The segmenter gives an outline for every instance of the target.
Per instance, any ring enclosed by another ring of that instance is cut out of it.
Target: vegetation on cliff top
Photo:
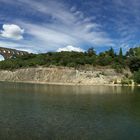
[[[0,62],[0,69],[6,69],[10,70],[14,69],[30,67],[45,66],[52,66],[50,65],[61,66],[72,67],[77,68],[84,65],[101,66],[109,66],[115,69],[116,69],[117,72],[121,72],[123,68],[125,68],[129,67],[131,71],[135,73],[135,74],[134,78],[139,82],[136,77],[138,77],[140,74],[136,74],[136,73],[140,73],[139,68],[140,70],[140,47],[136,47],[138,48],[131,48],[124,56],[121,47],[118,54],[115,53],[113,48],[111,48],[107,51],[96,54],[95,50],[92,48],[88,49],[88,51],[86,52],[50,52],[42,54],[29,54],[25,56],[14,58],[6,60]]]

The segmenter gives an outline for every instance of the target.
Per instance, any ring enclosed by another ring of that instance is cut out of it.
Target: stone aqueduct
[[[12,49],[8,48],[0,47],[0,55],[1,55],[5,58],[3,59],[8,59],[18,57],[16,56],[21,56],[29,54],[29,53],[25,51],[15,50],[17,49]]]

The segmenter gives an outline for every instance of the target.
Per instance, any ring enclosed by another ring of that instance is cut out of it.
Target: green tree
[[[130,48],[129,51],[126,52],[126,56],[129,57],[134,57],[135,55],[134,49],[132,48]]]
[[[97,55],[96,54],[96,52],[93,47],[92,47],[87,50],[89,51],[87,51],[89,56]]]
[[[123,54],[122,47],[121,49],[120,47],[119,54],[119,58],[121,58],[122,60]]]
[[[115,53],[113,48],[111,47],[109,51],[108,50],[109,56],[111,56],[113,59],[115,57]]]
[[[140,68],[139,71],[135,72],[134,73],[134,81],[138,84],[140,84]]]
[[[102,52],[102,54],[101,52],[97,58],[97,64],[102,66],[106,66],[111,64],[113,59],[113,58],[106,53],[107,52]]]
[[[129,67],[132,72],[137,71],[140,69],[140,58],[136,57],[133,57],[129,58],[128,62],[129,60],[128,65]]]

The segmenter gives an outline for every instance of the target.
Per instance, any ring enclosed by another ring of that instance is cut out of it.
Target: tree
[[[140,68],[139,71],[135,72],[134,73],[134,81],[138,84],[140,84]]]
[[[102,66],[106,66],[111,64],[112,63],[112,59],[114,59],[105,52],[103,53],[104,52],[100,53],[97,59],[97,64]]]
[[[96,54],[96,53],[93,47],[92,47],[87,50],[89,51],[87,51],[89,56],[97,55]]]
[[[122,58],[123,57],[123,53],[122,48],[120,48],[119,53],[119,58]]]
[[[140,69],[140,58],[136,57],[131,57],[129,60],[129,61],[128,65],[130,69],[132,72],[137,71]]]
[[[126,52],[126,56],[128,57],[132,57],[135,56],[135,53],[133,48],[130,48],[129,51]]]
[[[111,47],[109,51],[108,50],[109,56],[111,56],[113,59],[115,56],[114,49]]]

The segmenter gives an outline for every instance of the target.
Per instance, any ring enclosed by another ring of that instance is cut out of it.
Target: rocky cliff
[[[113,84],[114,81],[121,81],[121,80],[124,75],[125,74],[119,74],[113,69],[107,68],[109,69],[101,69],[83,70],[78,70],[71,68],[57,67],[49,68],[45,68],[39,67],[41,68],[30,68],[20,69],[13,71],[0,70],[0,81],[20,82],[26,82],[39,83],[58,84],[73,84],[94,85]]]

